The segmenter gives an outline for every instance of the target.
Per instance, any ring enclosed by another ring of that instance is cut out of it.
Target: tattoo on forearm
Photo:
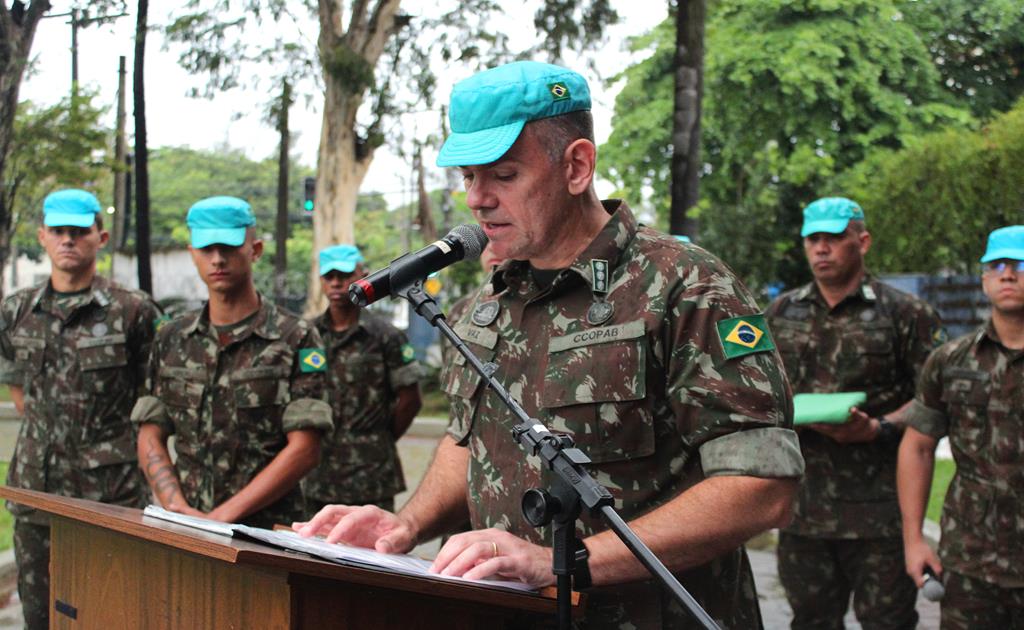
[[[166,506],[172,499],[179,498],[184,502],[184,497],[175,471],[172,464],[161,450],[156,440],[151,439],[147,441],[147,449],[143,471],[147,480],[161,502]]]

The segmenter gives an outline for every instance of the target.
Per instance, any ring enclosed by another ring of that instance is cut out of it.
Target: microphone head
[[[921,588],[921,592],[924,597],[930,601],[937,602],[943,598],[945,590],[943,585],[938,579],[926,574],[925,580]]]
[[[488,239],[480,226],[475,224],[466,224],[457,226],[450,231],[446,237],[458,242],[462,245],[463,253],[462,260],[475,260],[480,257],[484,248],[488,244]]]

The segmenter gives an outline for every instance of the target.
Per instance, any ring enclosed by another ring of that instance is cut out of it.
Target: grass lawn
[[[0,385],[0,402],[10,402],[11,400],[10,393],[8,385],[4,384],[5,385]]]
[[[947,490],[955,471],[955,464],[953,460],[937,459],[936,458],[930,497],[926,515],[927,518],[938,523],[940,518],[942,507]]]

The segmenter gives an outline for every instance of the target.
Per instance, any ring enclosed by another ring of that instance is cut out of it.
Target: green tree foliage
[[[968,103],[975,116],[984,117],[1008,110],[1024,91],[1024,4],[1018,0],[908,0],[900,4],[900,9],[928,46],[946,88],[960,100]]]
[[[51,106],[41,107],[29,101],[21,102],[14,123],[13,140],[6,164],[7,187],[4,192],[9,207],[13,209],[14,245],[20,251],[36,257],[41,253],[36,237],[43,198],[54,190],[72,187],[84,188],[101,195],[111,165],[106,147],[111,133],[99,123],[106,110],[95,105],[95,94],[81,91],[74,97],[68,97]]]
[[[969,123],[969,114],[951,103],[922,39],[902,17],[895,0],[723,0],[712,5],[706,32],[702,199],[696,214],[701,220],[701,243],[730,263],[750,284],[761,285],[779,279],[791,285],[808,277],[798,240],[801,207],[818,197],[842,192],[831,184],[836,174],[859,162],[872,147],[897,148],[919,132]],[[615,129],[604,149],[605,173],[631,195],[647,192],[660,218],[668,206],[669,120],[672,81],[671,66],[673,36],[671,25],[662,25],[646,38],[635,40],[635,48],[654,47],[653,55],[625,73],[626,83],[616,103]]]
[[[979,131],[953,129],[924,136],[911,142],[902,151],[879,150],[838,178],[838,187],[861,201],[868,215],[868,228],[876,236],[869,258],[869,265],[880,271],[903,271],[909,268],[927,272],[948,271],[977,273],[988,233],[994,228],[1024,222],[1024,191],[1020,183],[1020,175],[1024,170],[1024,100],[1009,112],[999,115]]]

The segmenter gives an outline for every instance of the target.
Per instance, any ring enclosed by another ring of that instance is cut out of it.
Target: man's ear
[[[872,243],[872,238],[870,232],[864,230],[860,235],[860,251],[862,256],[866,255],[869,250]]]
[[[263,253],[264,247],[263,241],[260,239],[254,239],[252,243],[252,261],[254,262],[258,261],[261,257]]]
[[[566,148],[564,155],[564,162],[568,191],[571,195],[580,195],[587,191],[593,180],[596,161],[596,146],[588,140],[580,138],[574,141]]]

